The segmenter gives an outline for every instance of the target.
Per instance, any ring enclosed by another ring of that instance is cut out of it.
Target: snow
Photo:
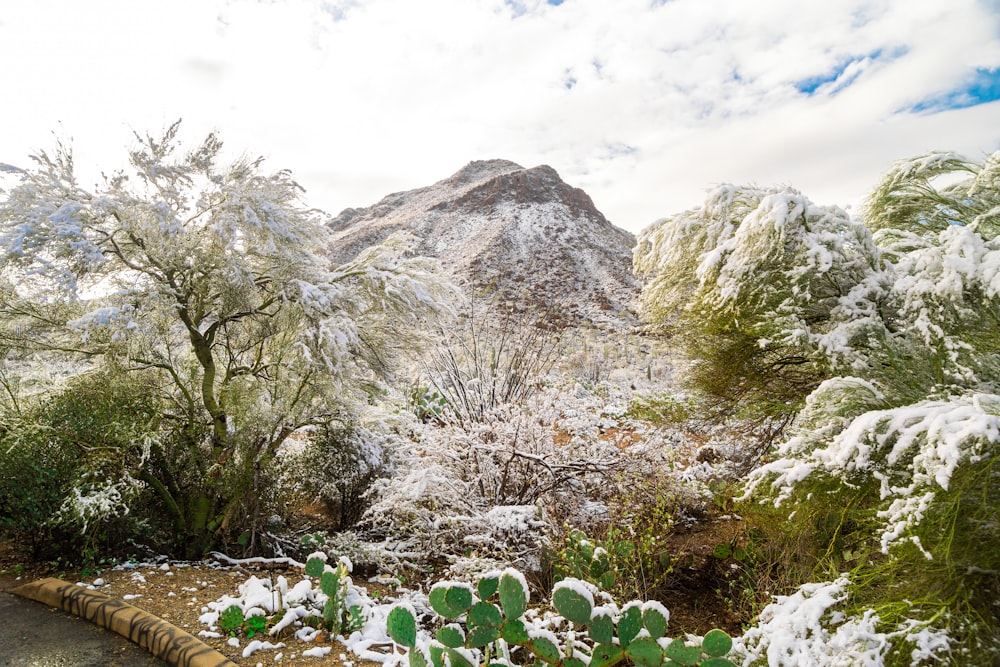
[[[949,647],[947,634],[918,621],[906,619],[893,629],[881,629],[878,615],[870,609],[863,612],[861,616],[848,616],[835,608],[849,597],[850,580],[846,577],[841,577],[831,582],[807,583],[790,596],[779,596],[761,612],[756,625],[734,640],[734,652],[744,656],[743,665],[747,667],[764,659],[772,667],[798,667],[804,665],[884,667],[887,652],[902,641],[913,643],[913,664],[921,664],[918,660],[940,660]]]

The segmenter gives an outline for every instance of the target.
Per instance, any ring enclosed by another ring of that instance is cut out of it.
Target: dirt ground
[[[52,571],[44,565],[29,565],[11,560],[17,556],[8,550],[0,559],[0,589],[5,591],[32,580],[49,576],[55,576],[74,583],[91,584],[98,578],[105,580],[99,590],[108,595],[125,600],[132,605],[153,614],[194,635],[208,628],[197,621],[205,604],[226,595],[236,595],[238,586],[252,575],[274,578],[283,574],[292,585],[304,576],[300,570],[284,568],[219,567],[209,561],[198,563],[174,563],[164,566],[138,566],[133,569],[107,569],[81,579],[79,571]],[[243,649],[250,641],[240,636],[240,649],[227,644],[228,637],[216,638],[198,637],[238,665],[249,667],[276,665],[308,665],[316,667],[370,667],[376,664],[355,659],[339,642],[325,634],[312,643],[304,643],[292,637],[262,637],[262,641],[285,642],[284,648],[259,651],[246,658],[241,657]],[[324,657],[302,657],[301,651],[317,646],[329,646],[333,649]]]
[[[305,576],[301,570],[284,566],[222,566],[216,561],[136,566],[130,569],[108,569],[85,576],[74,570],[53,571],[44,564],[26,565],[16,552],[0,547],[0,582],[5,589],[40,577],[55,576],[74,583],[91,584],[99,578],[104,580],[100,592],[122,599],[195,635],[206,628],[198,619],[207,603],[226,595],[236,595],[240,584],[253,575],[274,580],[283,574],[292,586]],[[716,545],[733,541],[740,532],[739,521],[716,521],[673,532],[667,545],[671,553],[680,555],[671,574],[670,600],[663,600],[671,614],[671,633],[677,635],[687,632],[702,633],[716,627],[739,635],[741,624],[750,620],[739,617],[732,597],[739,574],[739,564],[732,559],[720,559],[712,552]],[[324,632],[316,641],[306,644],[291,636],[257,638],[274,643],[284,641],[287,645],[278,649],[261,650],[246,658],[241,654],[249,639],[240,636],[239,649],[229,645],[227,637],[201,639],[237,664],[248,667],[275,665],[313,665],[317,667],[369,667],[375,664],[359,660],[334,638]],[[323,658],[302,657],[302,651],[316,646],[329,646],[333,649]],[[365,581],[355,576],[354,585],[371,588]],[[384,593],[376,583],[374,588]]]

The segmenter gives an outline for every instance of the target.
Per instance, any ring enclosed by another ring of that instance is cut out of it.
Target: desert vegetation
[[[337,267],[324,258],[324,214],[305,208],[290,172],[266,173],[261,159],[223,163],[223,144],[213,135],[185,153],[176,124],[159,137],[137,136],[129,168],[88,189],[79,184],[69,146],[37,154],[33,168],[6,170],[0,206],[0,529],[31,558],[89,563],[160,554],[193,559],[215,552],[302,560],[328,631],[347,636],[375,623],[388,635],[380,652],[364,643],[364,657],[416,666],[500,664],[613,665],[991,664],[1000,651],[998,501],[1000,258],[1000,154],[979,162],[938,152],[899,163],[877,184],[860,214],[816,204],[794,188],[718,185],[702,206],[665,218],[642,232],[633,255],[645,325],[635,332],[568,327],[557,302],[527,307],[483,293],[463,297],[434,261],[412,255],[413,238],[398,234]],[[255,617],[246,596],[221,602],[206,624],[237,633]],[[350,582],[352,571],[395,580],[400,598],[385,605],[364,596]],[[281,631],[313,613],[289,603],[254,623],[254,632]]]

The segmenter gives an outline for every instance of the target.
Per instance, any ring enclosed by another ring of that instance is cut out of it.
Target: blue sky
[[[1000,3],[995,0],[754,0],[257,0],[39,0],[7,4],[0,16],[0,57],[5,104],[0,111],[0,162],[25,166],[29,153],[53,145],[53,133],[73,140],[79,166],[94,175],[118,167],[134,131],[156,131],[183,117],[182,135],[194,142],[216,130],[233,152],[266,155],[268,166],[291,169],[307,190],[308,202],[331,213],[372,203],[390,192],[423,186],[454,173],[471,159],[505,158],[530,166],[550,164],[570,183],[585,189],[614,224],[636,231],[663,216],[701,204],[707,189],[720,182],[794,185],[819,203],[856,206],[892,161],[932,150],[954,150],[978,159],[1000,148]]]

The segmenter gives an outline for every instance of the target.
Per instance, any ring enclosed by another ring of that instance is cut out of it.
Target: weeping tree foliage
[[[726,185],[714,189],[703,206],[660,221],[640,234],[634,258],[635,272],[646,281],[641,303],[649,323],[681,339],[694,363],[691,380],[724,414],[749,408],[758,413],[780,418],[798,409],[803,398],[824,378],[839,359],[838,347],[871,333],[865,322],[854,318],[849,329],[842,325],[856,314],[857,301],[866,296],[857,289],[878,272],[879,258],[870,231],[840,208],[816,206],[799,192],[789,188],[738,187]]]
[[[130,170],[109,175],[91,190],[77,181],[71,149],[60,143],[53,152],[36,155],[31,169],[6,168],[17,180],[0,204],[0,344],[9,351],[7,368],[27,377],[58,365],[63,376],[91,376],[123,381],[155,398],[159,411],[148,422],[148,437],[113,443],[113,447],[137,449],[119,468],[90,481],[78,496],[82,505],[125,476],[156,495],[162,512],[171,520],[176,544],[192,556],[202,554],[226,534],[247,528],[260,518],[248,512],[280,444],[302,426],[327,424],[367,399],[376,383],[391,370],[395,356],[417,342],[416,326],[422,316],[441,310],[450,290],[435,277],[433,263],[409,256],[410,240],[395,236],[343,266],[332,268],[320,254],[324,240],[323,215],[300,204],[301,190],[288,171],[264,172],[261,159],[241,159],[221,165],[222,142],[213,134],[187,153],[179,151],[177,122],[160,137],[136,136],[138,144],[129,154]],[[100,429],[88,429],[74,440],[83,457],[105,445]],[[48,392],[73,391],[74,383],[48,386]]]
[[[664,220],[640,235],[634,266],[646,282],[642,304],[651,323],[685,339],[696,369],[691,378],[696,388],[726,404],[741,405],[742,414],[783,410],[794,419],[767,464],[750,474],[747,496],[765,496],[787,512],[781,524],[804,567],[802,577],[848,571],[855,587],[851,599],[857,613],[875,613],[883,626],[929,623],[945,628],[953,649],[966,662],[993,662],[1000,648],[994,602],[1000,590],[1000,535],[995,516],[1000,455],[1000,275],[1000,152],[979,163],[950,153],[933,153],[897,163],[876,186],[857,220],[838,209],[814,205],[794,190],[722,186],[700,208]],[[909,648],[898,647],[886,654],[887,664],[909,664]]]

